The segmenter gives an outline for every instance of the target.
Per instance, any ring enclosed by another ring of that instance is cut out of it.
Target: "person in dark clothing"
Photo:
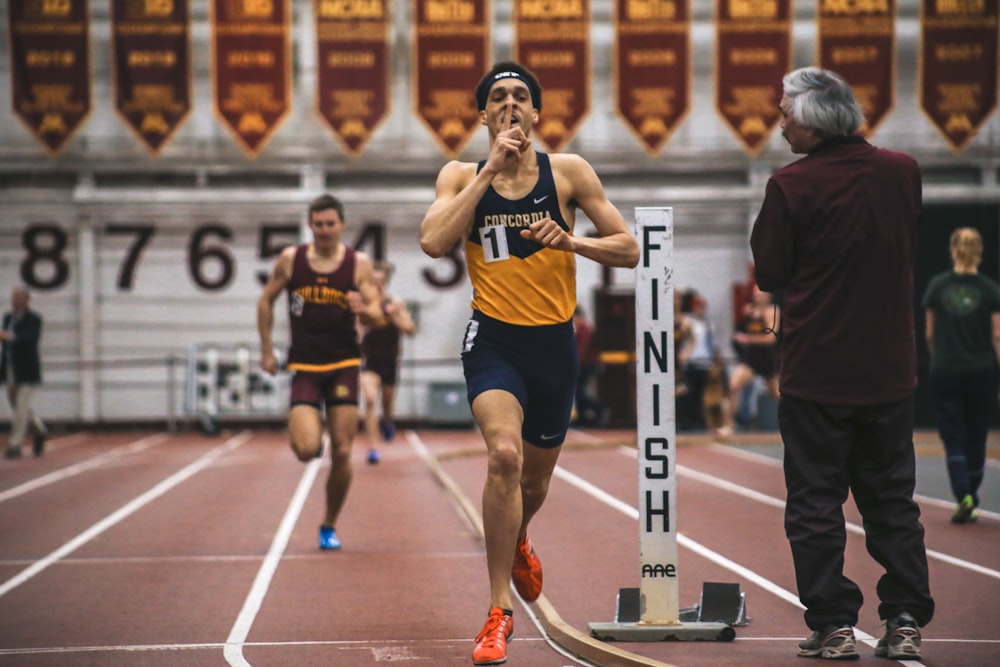
[[[998,363],[1000,356],[1000,287],[995,281],[978,273],[983,247],[981,235],[973,228],[964,227],[955,230],[949,238],[953,269],[934,276],[929,283],[923,298],[926,340],[930,354],[930,384],[934,416],[947,456],[947,467],[952,490],[958,504],[951,520],[957,524],[971,523],[977,519],[974,509],[979,505],[978,491],[984,476],[987,439],[997,395]]]
[[[360,381],[360,387],[364,405],[362,420],[369,445],[368,462],[376,465],[381,459],[378,446],[380,438],[387,442],[393,440],[395,434],[394,411],[400,362],[402,336],[413,336],[418,328],[404,300],[389,294],[388,288],[394,269],[392,264],[384,260],[378,260],[374,262],[373,279],[378,291],[382,312],[381,318],[370,326],[360,326],[362,356],[363,360]]]
[[[859,587],[844,574],[845,524],[842,507],[851,490],[864,522],[868,551],[885,570],[877,585],[879,617],[886,620],[886,631],[874,650],[879,657],[919,658],[921,645],[920,627],[931,621],[935,606],[929,590],[927,559],[919,508],[914,500],[915,456],[912,442],[916,361],[913,309],[913,251],[921,204],[921,175],[916,161],[904,154],[874,147],[854,134],[864,119],[849,85],[836,73],[812,67],[794,70],[783,78],[782,132],[793,153],[806,155],[772,174],[750,238],[757,284],[765,291],[783,290],[779,418],[787,493],[785,528],[791,547],[799,596],[806,609],[804,618],[813,635],[799,644],[799,656],[837,659],[858,657],[853,630],[864,598]]]
[[[704,430],[706,426],[704,396],[716,355],[715,329],[707,314],[707,299],[694,290],[688,290],[681,296],[681,310],[690,329],[691,340],[684,354],[683,381],[686,391],[680,395],[677,404],[677,424],[679,429],[685,431]]]
[[[737,353],[737,363],[729,379],[728,393],[731,397],[726,423],[717,433],[723,436],[729,436],[739,419],[741,410],[747,407],[742,405],[745,388],[753,383],[757,377],[765,379],[768,395],[776,401],[780,395],[778,377],[780,363],[775,332],[780,326],[780,308],[773,302],[772,295],[753,285],[751,292],[751,299],[746,308],[744,317],[737,323],[732,338],[733,346]]]
[[[595,425],[601,427],[607,426],[611,412],[592,395],[590,386],[599,366],[599,353],[595,336],[596,330],[581,307],[577,307],[573,316],[573,324],[578,350],[578,375],[575,396],[575,405],[578,423],[585,426]]]
[[[43,455],[47,432],[45,424],[33,411],[33,401],[35,390],[41,382],[41,367],[39,349],[43,320],[40,314],[30,308],[30,294],[24,287],[15,287],[11,293],[12,309],[3,316],[0,332],[0,382],[6,383],[8,399],[13,413],[12,426],[9,443],[4,458],[11,459],[20,458],[22,445],[29,432],[33,431],[32,442],[34,456]]]

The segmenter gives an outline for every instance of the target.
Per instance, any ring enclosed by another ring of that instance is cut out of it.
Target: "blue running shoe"
[[[380,463],[380,455],[378,451],[374,449],[370,449],[367,458],[367,462],[372,465]]]
[[[336,550],[341,548],[341,544],[338,538],[337,538],[335,529],[331,526],[321,525],[319,531],[319,547],[323,550]]]
[[[393,422],[385,421],[380,421],[379,426],[384,441],[389,442],[393,440],[396,430],[395,426]]]

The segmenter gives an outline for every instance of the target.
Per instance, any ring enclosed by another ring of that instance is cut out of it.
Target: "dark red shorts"
[[[363,370],[374,373],[379,376],[382,385],[387,386],[394,386],[397,384],[399,363],[398,358],[366,357],[363,364]]]
[[[335,370],[318,372],[310,371],[295,371],[291,381],[290,406],[305,404],[314,406],[318,409],[324,406],[329,407],[336,405],[358,405],[360,366],[351,366]]]

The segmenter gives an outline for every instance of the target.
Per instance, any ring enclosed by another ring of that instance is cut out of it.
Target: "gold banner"
[[[89,55],[89,13],[88,0],[62,0],[55,2],[44,0],[13,0],[7,4],[9,27],[13,110],[52,157],[57,156],[91,112],[91,77]]]
[[[317,40],[317,110],[350,156],[356,157],[360,155],[375,130],[387,116],[389,109],[389,80],[390,52],[389,41],[391,18],[388,0],[370,0],[366,2],[354,2],[339,0],[314,0]]]
[[[919,77],[919,91],[921,108],[956,153],[964,150],[997,105],[998,37],[998,0],[980,0],[963,2],[934,0],[922,3],[921,22],[922,35]]]
[[[791,67],[791,0],[716,0],[717,33],[716,48],[716,110],[743,144],[747,154],[755,155],[762,150],[781,117],[778,107],[782,94],[782,79]]]
[[[116,111],[135,134],[154,155],[159,153],[173,134],[190,114],[192,103],[190,28],[190,0],[157,0],[153,2],[138,0],[112,0],[112,42]]]
[[[514,0],[514,59],[534,73],[543,89],[543,107],[535,133],[551,152],[557,152],[572,139],[590,109],[590,29],[591,15],[590,0]]]
[[[818,61],[821,67],[837,72],[850,84],[865,116],[865,122],[859,132],[865,136],[871,136],[894,105],[895,58],[895,0],[885,0],[869,3],[848,3],[826,0],[820,0],[818,18]]]
[[[487,61],[490,53],[490,0],[414,0],[416,17],[412,71],[417,116],[429,129],[445,154],[452,159],[458,156],[481,124],[473,90],[490,65]]]
[[[232,133],[249,156],[256,157],[290,111],[291,81],[290,0],[211,0],[211,15],[213,62],[213,97],[215,114]]]
[[[689,112],[691,92],[691,23],[690,0],[615,0],[614,76],[616,112],[651,156],[658,153]]]

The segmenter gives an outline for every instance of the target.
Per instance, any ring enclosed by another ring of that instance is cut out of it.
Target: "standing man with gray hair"
[[[793,153],[805,156],[775,172],[767,184],[764,200],[751,234],[756,280],[762,291],[783,291],[779,422],[783,443],[787,500],[784,525],[791,547],[799,596],[806,609],[804,618],[813,635],[799,644],[799,656],[832,659],[858,658],[853,630],[864,598],[859,587],[844,574],[845,522],[842,507],[851,491],[864,521],[867,550],[886,571],[877,584],[879,618],[886,620],[886,631],[874,650],[877,656],[896,659],[920,657],[920,628],[931,620],[935,605],[929,591],[927,560],[919,507],[914,501],[915,457],[912,441],[916,363],[913,299],[913,253],[921,203],[921,174],[916,161],[904,154],[874,147],[855,134],[864,119],[849,85],[835,73],[814,67],[791,71],[783,80],[782,131]]]
[[[12,310],[4,314],[0,334],[0,382],[6,382],[8,399],[13,412],[12,426],[9,443],[4,456],[8,459],[21,458],[21,447],[29,432],[33,430],[33,452],[36,457],[43,454],[47,431],[43,421],[33,412],[33,399],[36,388],[41,382],[41,370],[39,348],[42,326],[42,316],[29,308],[30,294],[26,288],[19,286],[11,291]]]

